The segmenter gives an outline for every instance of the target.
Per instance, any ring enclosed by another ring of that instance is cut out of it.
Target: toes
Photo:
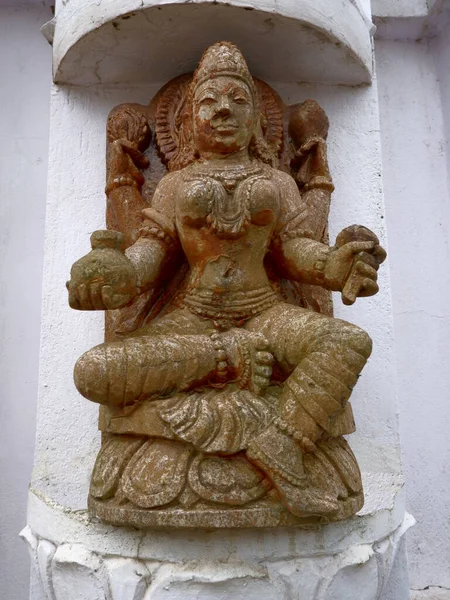
[[[261,334],[256,334],[254,339],[255,349],[260,351],[264,351],[268,349],[269,345],[269,344],[266,338]]]
[[[274,359],[273,355],[269,352],[265,351],[257,351],[255,355],[255,358],[258,363],[262,365],[268,365],[270,366],[274,364]]]
[[[74,372],[74,379],[75,385],[79,392],[86,398],[94,402],[104,403],[107,397],[109,386],[109,379],[107,369],[107,359],[105,349],[105,345],[99,345],[84,353],[78,360],[75,365]]]
[[[269,379],[272,373],[272,368],[269,366],[260,365],[256,365],[255,368],[255,374],[267,378],[265,379]]]
[[[268,378],[267,378],[257,375],[253,378],[253,383],[255,388],[263,389],[268,387],[269,382]]]
[[[317,513],[323,516],[330,516],[336,513],[339,509],[339,505],[335,498],[332,497],[327,494],[323,493],[319,490],[306,490],[304,493],[304,513],[309,512],[313,514]]]

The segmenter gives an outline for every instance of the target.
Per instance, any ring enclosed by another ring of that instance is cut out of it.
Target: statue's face
[[[206,153],[221,154],[230,154],[248,148],[254,132],[255,124],[255,111],[252,96],[249,88],[243,81],[231,77],[221,76],[204,82],[197,87],[194,94],[194,134],[196,147],[201,155]]]

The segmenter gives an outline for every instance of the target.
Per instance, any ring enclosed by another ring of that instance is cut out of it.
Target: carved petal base
[[[232,528],[291,526],[342,520],[356,514],[364,504],[361,476],[356,460],[346,441],[341,437],[321,442],[313,453],[303,454],[296,443],[282,434],[277,446],[285,439],[290,443],[283,452],[275,471],[264,472],[265,464],[252,462],[245,451],[227,455],[204,453],[192,444],[173,439],[106,434],[92,474],[89,501],[89,514],[115,525],[138,527]],[[330,514],[321,513],[312,502],[311,490],[316,492],[319,499],[325,496],[331,498],[337,508]],[[305,484],[295,482],[288,474],[304,469]]]
[[[193,509],[171,508],[147,510],[138,508],[130,503],[124,506],[96,500],[90,496],[89,501],[89,508],[90,514],[115,525],[124,525],[142,528],[148,527],[221,528],[245,528],[291,526],[319,523],[329,521],[321,517],[296,517],[278,503],[269,501],[263,501],[255,503],[250,507],[236,508],[203,506],[199,506]],[[342,520],[356,513],[362,507],[364,500],[362,493],[342,503],[339,511],[336,515],[335,520]]]
[[[337,552],[334,545],[318,547],[309,554],[288,531],[277,530],[266,539],[261,538],[260,533],[248,534],[259,539],[245,540],[241,544],[229,533],[226,540],[213,539],[210,532],[190,532],[184,541],[179,535],[171,541],[172,556],[168,539],[160,539],[157,534],[147,533],[147,545],[153,544],[154,558],[149,558],[144,546],[144,557],[126,555],[129,549],[124,542],[124,556],[112,554],[108,538],[97,548],[91,549],[95,525],[86,525],[86,543],[57,543],[41,537],[27,526],[20,535],[28,544],[36,576],[41,587],[43,600],[221,600],[226,597],[232,600],[291,600],[298,597],[304,600],[342,600],[347,597],[362,600],[382,600],[392,566],[403,535],[411,524],[411,518],[407,515],[401,524],[388,537],[368,543],[351,543],[351,536],[343,538],[344,547]]]

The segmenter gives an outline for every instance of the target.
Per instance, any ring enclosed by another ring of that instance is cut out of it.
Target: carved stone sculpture
[[[333,186],[327,163],[326,141],[329,123],[324,111],[313,100],[288,108],[270,86],[252,77],[238,47],[221,41],[206,50],[194,75],[184,75],[168,83],[147,106],[133,104],[117,106],[110,114],[107,127],[107,230],[92,234],[92,251],[74,264],[68,284],[70,307],[80,310],[106,310],[106,342],[83,354],[75,366],[75,384],[82,395],[101,405],[102,446],[93,471],[89,500],[90,513],[108,522],[143,527],[259,527],[331,521],[350,517],[364,505],[359,465],[343,435],[355,431],[349,396],[371,352],[371,338],[360,328],[332,317],[330,291],[341,291],[344,304],[377,293],[377,270],[386,255],[374,233],[358,225],[343,230],[332,247],[327,244],[327,219]]]

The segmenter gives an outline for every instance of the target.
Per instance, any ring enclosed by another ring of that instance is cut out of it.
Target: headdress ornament
[[[249,87],[255,101],[257,100],[257,93],[255,85],[245,60],[242,54],[236,45],[231,42],[220,41],[206,49],[195,72],[192,84],[194,89],[199,85],[207,80],[221,76],[227,76],[240,79]]]

